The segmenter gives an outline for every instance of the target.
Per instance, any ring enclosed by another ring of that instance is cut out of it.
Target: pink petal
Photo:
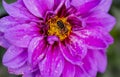
[[[101,12],[97,11],[99,12],[95,12],[90,15],[86,18],[86,23],[89,25],[100,26],[104,28],[105,30],[109,32],[110,31],[111,31],[116,23],[116,19],[112,16],[106,13]]]
[[[42,76],[45,77],[60,77],[60,76],[62,73],[62,71],[64,67],[64,59],[61,53],[60,52],[58,47],[56,47],[58,46],[54,47],[52,50],[50,46],[50,49],[49,49],[47,54],[43,61],[39,63],[39,68]]]
[[[27,74],[23,74],[23,76],[21,77],[33,77],[33,76],[30,72],[30,75],[28,72]]]
[[[70,0],[54,0],[55,5],[54,3],[54,8],[55,12],[54,10],[55,14],[56,14],[60,17],[68,15],[67,14],[67,10],[70,6]],[[65,14],[65,12],[66,12],[66,13]]]
[[[75,76],[73,77],[90,77],[87,73],[80,68],[81,67],[76,66],[75,71]]]
[[[77,8],[80,15],[81,14],[86,14],[87,13],[94,8],[100,3],[100,0],[90,0],[84,1],[78,0],[74,0],[70,3]],[[81,2],[82,2],[82,3],[81,4]]]
[[[83,41],[85,45],[86,45],[90,48],[97,49],[101,49],[109,47],[108,46],[107,42],[106,41],[102,35],[99,31],[100,28],[96,28],[92,26],[91,28],[89,25],[89,27],[79,31],[74,31],[74,32],[79,38],[79,39]],[[103,33],[104,33],[104,32],[103,31]]]
[[[23,74],[30,71],[30,68],[27,64],[26,62],[25,64],[18,68],[8,68],[9,73],[18,75]]]
[[[103,40],[107,43],[105,44],[109,44],[108,45],[113,43],[114,41],[113,37],[109,34],[110,33],[106,31],[103,27],[97,26],[96,27],[97,32],[101,35],[99,35],[102,39],[103,37]],[[91,27],[92,27],[92,26],[91,25]]]
[[[83,29],[86,25],[86,21],[85,23],[84,19],[81,18],[72,14],[73,15],[68,16],[67,22],[68,21],[73,27],[72,28],[73,32],[75,30],[79,30]]]
[[[74,37],[76,36],[70,36],[70,38],[69,42],[65,42],[65,44],[61,43],[60,44],[60,49],[62,53],[66,60],[73,64],[81,65],[81,59],[84,58],[85,54],[86,56],[86,50],[87,52],[86,48],[81,40],[79,40],[79,38]]]
[[[98,10],[96,11],[108,12],[110,9],[112,2],[112,0],[101,0],[100,4],[94,9],[95,11]]]
[[[17,68],[22,66],[23,64],[24,66],[25,61],[26,63],[27,57],[27,51],[26,51],[22,48],[17,47],[13,46],[11,46],[4,55],[3,58],[3,64],[8,67],[11,68]]]
[[[79,6],[80,6],[88,2],[93,1],[91,0],[71,0],[71,4],[76,7],[79,8]]]
[[[54,5],[53,10],[56,10],[56,12],[61,8],[65,1],[66,0],[54,0]]]
[[[46,11],[51,10],[53,9],[54,1],[55,0],[23,0],[24,3],[30,12],[34,15],[38,17],[43,17],[45,15]],[[32,7],[31,8],[31,6],[32,6]]]
[[[22,1],[20,1],[20,0],[16,2],[11,4],[8,4],[4,1],[6,0],[3,0],[3,5],[5,9],[8,13],[9,15],[14,17],[26,19],[30,20],[33,19],[31,20],[36,19],[33,15],[29,13],[29,12],[25,7]]]
[[[36,25],[35,23],[32,23],[28,24],[24,24],[18,25],[12,28],[8,29],[5,33],[5,37],[10,43],[19,47],[28,47],[28,43],[29,44],[31,39],[34,37],[39,35],[39,29]]]
[[[109,44],[113,44],[114,40],[114,39],[107,31],[106,33],[103,29],[104,33],[103,32],[101,33],[105,41]]]
[[[0,35],[0,46],[1,46],[5,48],[6,48],[10,47],[10,43],[5,39],[3,35]]]
[[[80,27],[83,26],[82,23],[81,19],[78,17],[74,15],[72,15],[68,16],[68,19],[67,19],[72,26],[75,26],[76,26],[76,25]],[[75,27],[73,27],[73,28],[74,28]]]
[[[45,43],[44,39],[41,35],[40,37],[37,37],[33,38],[29,45],[28,50],[28,59],[30,64],[34,64],[34,65],[38,62],[42,60],[45,55],[47,49],[48,49],[46,44]]]
[[[97,62],[98,71],[102,73],[106,71],[105,70],[107,66],[107,56],[105,51],[103,50],[98,50],[100,51],[95,51],[93,52],[96,60]]]
[[[97,63],[93,56],[93,52],[92,54],[89,50],[86,56],[83,60],[83,64],[84,65],[80,66],[83,71],[87,71],[85,72],[91,77],[96,77],[97,71]]]
[[[84,44],[83,46],[83,43],[78,37],[71,34],[71,36],[69,36],[69,40],[70,38],[69,42],[66,42],[66,46],[67,46],[70,52],[73,56],[78,56],[82,58],[84,58],[87,52],[87,48],[86,48]]]
[[[72,64],[66,61],[64,67],[63,74],[62,72],[63,77],[74,77],[75,73],[75,65]]]
[[[16,18],[9,16],[5,16],[7,17],[4,17],[0,19],[0,31],[2,32],[6,32],[4,31],[15,26],[19,24],[21,24],[25,22],[26,21],[21,20],[23,19]]]
[[[41,75],[39,71],[39,70],[32,72],[24,73],[22,77],[41,77]]]
[[[59,41],[59,38],[56,36],[48,36],[47,40],[49,44],[52,44],[50,45],[54,44],[54,43]]]

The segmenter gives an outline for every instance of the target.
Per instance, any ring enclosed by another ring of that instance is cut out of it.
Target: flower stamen
[[[55,36],[60,37],[58,38],[62,41],[69,36],[70,32],[71,32],[71,28],[72,28],[70,24],[68,23],[66,18],[63,18],[65,17],[60,18],[56,16],[55,17],[48,20],[47,24],[49,25],[48,34],[49,35],[57,35]]]

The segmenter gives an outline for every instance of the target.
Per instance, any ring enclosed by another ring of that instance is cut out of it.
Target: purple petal
[[[0,19],[0,31],[2,32],[6,32],[4,31],[15,26],[19,24],[25,23],[25,21],[24,20],[19,18],[15,18],[11,16],[7,16],[5,17]]]
[[[78,37],[71,34],[72,35],[68,38],[70,39],[69,42],[66,42],[66,48],[67,46],[70,52],[73,56],[78,56],[82,58],[84,58],[87,52],[86,46],[82,44],[84,43],[80,40],[79,39]]]
[[[27,73],[23,74],[23,76],[21,77],[32,77],[34,76],[30,73],[25,74]]]
[[[79,17],[72,15],[67,18],[69,19],[67,19],[72,26],[76,25],[81,26],[83,26],[81,21]]]
[[[5,37],[10,43],[19,47],[27,47],[30,41],[34,36],[38,36],[39,34],[39,29],[36,25],[35,23],[31,23],[29,24],[24,24],[18,25],[12,28],[8,29],[5,33]]]
[[[25,7],[22,1],[18,1],[14,3],[10,4],[8,4],[3,0],[3,5],[5,9],[8,13],[9,15],[14,17],[26,19],[30,20],[33,19],[31,20],[36,19],[33,15],[29,13],[29,12]]]
[[[66,61],[64,67],[63,74],[62,72],[63,77],[74,77],[75,73],[75,65],[72,64]]]
[[[101,0],[100,4],[94,9],[95,11],[98,10],[96,11],[108,12],[111,6],[112,2],[112,0]]]
[[[99,33],[101,38],[103,38],[103,39],[106,42],[106,44],[110,45],[109,44],[112,44],[114,41],[113,37],[104,28],[101,27],[96,28],[97,32]],[[92,27],[92,26],[91,26]],[[96,27],[97,27],[97,26]]]
[[[48,36],[47,40],[49,44],[52,44],[50,45],[54,44],[54,43],[59,41],[59,38],[55,36]]]
[[[22,77],[41,77],[40,71],[38,70],[37,70],[33,72],[24,73]]]
[[[100,0],[93,0],[83,1],[79,0],[80,1],[74,0],[70,3],[78,9],[78,13],[81,14],[86,14],[87,13],[94,8],[100,3]],[[79,2],[81,1],[82,3]],[[75,1],[76,1],[76,2],[75,3]]]
[[[101,50],[97,51],[93,51],[93,53],[97,62],[98,71],[102,73],[106,71],[105,70],[107,66],[107,59],[106,52],[104,50]]]
[[[4,38],[4,35],[1,35],[1,31],[0,33],[0,46],[5,47],[3,48],[7,48],[11,46],[10,45],[8,41]]]
[[[90,77],[87,73],[80,68],[81,67],[76,66],[75,71],[75,76],[73,77]]]
[[[106,31],[111,31],[116,23],[116,19],[112,16],[106,13],[100,12],[95,12],[93,13],[89,16],[86,18],[86,23],[89,25],[99,26],[103,27]]]
[[[25,64],[18,68],[8,68],[9,73],[18,75],[23,74],[30,71],[29,69],[31,68],[26,64],[28,63],[25,63]]]
[[[24,66],[25,61],[26,63],[27,57],[27,51],[26,51],[22,48],[14,47],[16,46],[11,46],[4,55],[3,58],[3,64],[8,67],[11,68],[17,68],[22,66],[23,64]]]
[[[45,43],[44,39],[41,35],[40,37],[36,37],[32,39],[29,45],[28,50],[29,54],[28,52],[28,59],[30,64],[35,64],[33,65],[37,64],[37,62],[41,61],[45,55],[47,49],[48,49],[46,44]]]
[[[71,0],[71,5],[76,6],[74,7],[79,8],[79,6],[80,6],[88,2],[93,1],[91,0]]]
[[[57,10],[57,11],[61,8],[65,1],[66,0],[54,0],[54,5],[53,10]]]
[[[58,16],[62,16],[60,17],[65,16],[67,15],[67,10],[70,6],[70,0],[53,0],[55,1],[54,4],[55,2],[54,9],[56,14],[58,14]],[[65,12],[66,12],[66,13],[65,14]]]
[[[80,66],[83,71],[87,71],[85,72],[91,77],[96,77],[97,71],[97,63],[94,58],[93,56],[93,52],[92,54],[89,50],[86,56],[83,60],[83,64],[84,65]]]
[[[113,44],[114,40],[114,39],[107,31],[106,33],[104,29],[101,33],[103,37],[107,44]],[[103,33],[103,31],[104,31],[104,32]]]
[[[42,76],[45,77],[60,77],[61,74],[63,70],[64,66],[64,59],[61,53],[60,52],[58,47],[56,47],[58,46],[54,47],[52,50],[50,46],[50,49],[49,49],[47,54],[43,61],[39,63],[39,68]]]
[[[34,15],[38,17],[43,17],[45,15],[46,11],[54,9],[53,8],[54,4],[54,0],[28,0],[30,1],[26,0],[22,0],[24,1],[24,3],[30,12]],[[32,6],[32,7],[31,8],[31,6]]]
[[[67,21],[73,26],[73,30],[78,30],[84,28],[86,25],[84,20],[79,17],[78,17],[74,15],[70,15],[70,17],[69,15]]]
[[[55,13],[60,17],[65,16],[65,17],[70,14],[66,14],[68,13],[67,10],[70,6],[70,1],[68,0],[54,0],[54,4],[55,2],[54,7]]]
[[[85,46],[84,46],[83,42],[74,36],[70,36],[70,41],[69,42],[65,42],[65,43],[66,44],[60,43],[60,48],[62,53],[66,60],[73,64],[81,65],[81,59],[85,57],[83,56],[85,56],[87,51]]]
[[[92,26],[93,27],[85,28],[82,30],[78,31],[74,31],[74,32],[79,38],[79,39],[83,41],[84,43],[85,44],[89,47],[95,49],[101,49],[109,47],[108,46],[107,42],[106,41],[102,35],[99,31],[100,28],[96,28]],[[104,32],[103,31],[103,33],[104,33]]]

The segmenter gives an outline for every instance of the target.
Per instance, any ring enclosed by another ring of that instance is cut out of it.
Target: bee
[[[62,21],[63,20],[59,20],[58,22],[57,20],[57,24],[60,29],[61,29],[61,33],[67,33],[68,31],[68,29],[67,29]]]
[[[62,29],[66,27],[65,26],[63,22],[61,21],[63,20],[59,20],[58,22],[57,20],[57,24],[61,30]]]

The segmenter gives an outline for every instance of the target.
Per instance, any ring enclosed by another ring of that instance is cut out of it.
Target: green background
[[[107,56],[108,54],[108,64],[106,72],[104,74],[100,74],[98,73],[97,77],[120,77],[120,0],[113,0],[113,3],[111,8],[110,13],[117,18],[117,23],[113,30],[111,32],[112,37],[113,35],[115,42],[114,40],[114,44],[111,45],[108,49]],[[7,68],[2,65],[2,59],[4,52],[5,54],[5,48],[4,50],[1,46],[0,49],[0,77],[20,77],[22,76],[17,76],[9,74],[7,70]],[[1,0],[0,1],[0,18],[1,18],[7,15],[7,14],[3,8],[2,5]],[[16,1],[14,0],[5,0],[10,3]]]

